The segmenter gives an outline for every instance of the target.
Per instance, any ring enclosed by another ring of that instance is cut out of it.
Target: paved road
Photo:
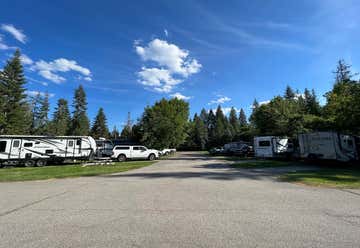
[[[360,247],[360,192],[308,187],[276,181],[271,175],[276,171],[259,170],[254,171],[231,169],[224,162],[207,158],[195,153],[181,153],[170,160],[160,162],[152,166],[124,173],[109,176],[0,184],[0,247],[184,247]]]

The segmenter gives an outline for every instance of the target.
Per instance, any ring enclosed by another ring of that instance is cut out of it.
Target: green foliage
[[[71,118],[67,100],[66,100],[62,98],[58,100],[57,105],[57,106],[53,115],[53,121],[52,119],[50,130],[51,130],[51,134],[55,135],[64,136],[70,133]]]
[[[141,141],[147,146],[159,149],[171,147],[177,147],[185,141],[186,135],[186,131],[189,113],[189,104],[183,100],[175,99],[168,100],[163,99],[155,103],[155,105],[150,107],[146,107],[139,124],[141,126],[142,136]]]
[[[120,136],[121,138],[122,139],[127,140],[129,141],[133,139],[132,127],[128,125],[125,125],[122,131]]]
[[[119,139],[120,135],[118,130],[116,126],[114,126],[113,129],[110,134],[110,139],[117,140],[115,139]]]
[[[1,93],[0,108],[1,113],[0,116],[0,134],[27,134],[30,132],[31,120],[31,113],[29,105],[26,100],[25,90],[24,86],[26,82],[23,71],[23,68],[20,59],[21,55],[19,50],[16,50],[13,57],[9,60],[7,62],[4,68],[0,73],[0,89]]]
[[[286,88],[284,96],[285,99],[289,100],[293,100],[295,97],[296,96],[294,90],[288,85]]]
[[[104,138],[108,138],[109,136],[109,131],[107,125],[107,121],[103,108],[99,108],[98,112],[93,123],[93,125],[91,129],[91,135],[95,138],[97,139],[101,137]]]
[[[48,117],[48,113],[50,108],[49,99],[49,95],[47,92],[43,97],[39,92],[32,100],[32,117],[33,117],[31,129],[31,134],[40,135],[45,135],[49,133],[50,125]]]
[[[75,91],[73,103],[74,110],[72,119],[72,123],[71,134],[74,135],[88,135],[89,133],[90,125],[89,120],[86,113],[87,108],[86,95],[82,85],[80,85]]]

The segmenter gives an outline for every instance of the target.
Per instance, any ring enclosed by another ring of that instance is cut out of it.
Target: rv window
[[[140,147],[135,147],[134,145],[133,150],[140,150]]]
[[[15,148],[19,147],[20,143],[20,141],[19,140],[15,140],[13,143],[13,147]]]
[[[29,143],[24,143],[24,147],[32,147],[33,145],[33,143],[27,142]]]
[[[81,145],[81,140],[80,139],[76,141],[76,145],[79,146]]]
[[[270,141],[259,141],[259,146],[262,147],[266,147],[270,146]]]
[[[48,154],[52,154],[53,152],[53,150],[45,150],[45,153]]]
[[[68,142],[68,147],[73,147],[73,141],[71,140],[69,141]]]
[[[131,148],[129,147],[116,147],[116,150],[128,150]]]
[[[5,152],[6,148],[7,141],[0,141],[0,152]]]

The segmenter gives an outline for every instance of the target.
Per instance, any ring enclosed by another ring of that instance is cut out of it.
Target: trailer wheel
[[[150,154],[148,158],[151,162],[152,161],[155,159],[155,155],[154,154]]]
[[[36,164],[35,163],[33,160],[27,160],[24,162],[24,166],[27,167],[32,167]]]
[[[37,168],[38,167],[42,167],[46,165],[47,163],[47,161],[45,160],[37,160],[36,163]]]
[[[120,154],[117,158],[117,159],[119,162],[123,162],[126,161],[126,156],[124,154]]]

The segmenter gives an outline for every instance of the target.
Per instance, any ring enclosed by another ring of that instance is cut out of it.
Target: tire
[[[25,160],[24,165],[26,167],[34,167],[35,163],[35,161],[31,160]]]
[[[46,160],[37,160],[36,162],[36,166],[39,167],[41,167],[46,166],[47,162]]]
[[[148,158],[148,160],[152,161],[155,160],[156,156],[155,158],[155,154],[150,154]]]
[[[166,157],[167,156],[171,154],[168,152],[165,153]]]
[[[117,158],[118,162],[122,162],[126,161],[126,156],[124,154],[120,154]]]

